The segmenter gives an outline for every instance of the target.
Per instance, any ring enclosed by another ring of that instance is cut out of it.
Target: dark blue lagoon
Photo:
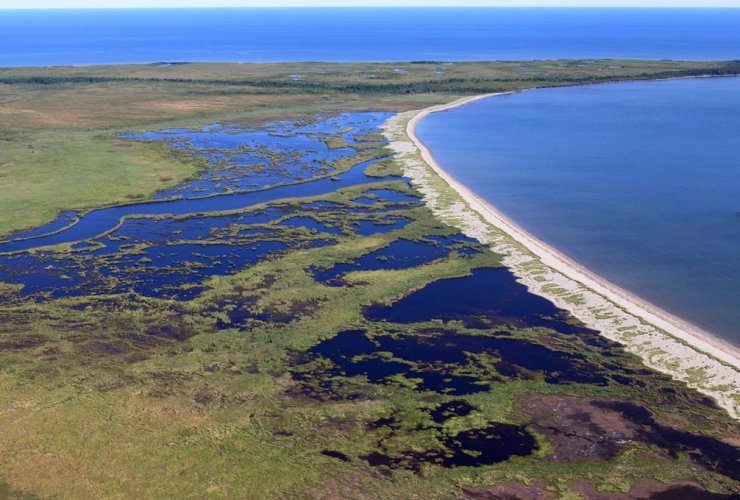
[[[416,130],[421,140],[431,149],[441,166],[531,233],[612,282],[690,322],[740,345],[740,156],[740,77],[632,83],[540,90],[486,99],[425,118]]]
[[[740,9],[527,9],[497,8],[299,9],[190,9],[35,10],[3,11],[0,17],[0,66],[30,66],[178,61],[205,62],[366,61],[402,61],[425,60],[447,61],[579,58],[604,58],[726,60],[740,58]]]
[[[15,285],[15,293],[5,294],[0,302],[37,301],[69,297],[106,296],[139,296],[191,301],[207,287],[204,283],[212,276],[229,275],[290,250],[311,249],[335,244],[340,237],[363,233],[372,234],[401,228],[410,221],[394,212],[420,204],[420,199],[375,184],[394,179],[396,189],[408,190],[407,184],[399,177],[370,177],[364,170],[387,154],[382,142],[367,141],[391,113],[362,113],[324,114],[303,122],[278,122],[255,129],[231,124],[210,125],[201,129],[183,129],[127,135],[130,140],[163,140],[187,154],[206,158],[205,168],[193,179],[157,195],[153,201],[102,208],[85,213],[63,212],[56,221],[0,242],[0,282]],[[341,189],[364,185],[354,196],[373,204],[318,201],[299,203],[296,199],[332,194]],[[345,165],[337,169],[333,161],[341,159]],[[53,246],[64,243],[70,244],[69,250]]]

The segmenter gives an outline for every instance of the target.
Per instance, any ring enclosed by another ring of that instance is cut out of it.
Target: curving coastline
[[[415,133],[416,125],[429,114],[448,110],[482,99],[515,92],[504,92],[475,96],[409,113],[403,131],[418,152],[422,161],[457,194],[478,217],[503,234],[482,242],[491,244],[493,250],[505,256],[504,262],[532,292],[549,299],[607,337],[623,344],[631,351],[641,356],[649,366],[687,382],[691,386],[713,397],[735,418],[740,411],[740,349],[626,291],[595,274],[526,231],[445,171]],[[451,215],[451,208],[431,207],[449,222],[461,227],[460,220],[467,216],[457,207]],[[402,146],[395,148],[403,154],[417,154]],[[538,268],[533,272],[532,260],[546,267],[546,271]],[[475,221],[467,220],[468,229],[475,226]],[[401,130],[396,130],[393,138],[398,141]],[[486,232],[477,228],[478,238]],[[600,317],[607,315],[611,321],[602,321]],[[406,166],[413,166],[408,156]],[[568,300],[577,295],[579,300]]]

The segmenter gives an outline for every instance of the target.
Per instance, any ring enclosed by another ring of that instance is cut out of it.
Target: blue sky
[[[257,7],[264,6],[275,7],[318,6],[515,6],[613,7],[618,6],[641,7],[740,7],[740,0],[457,0],[288,0],[114,0],[0,0],[0,9],[29,8],[112,8],[171,7]]]

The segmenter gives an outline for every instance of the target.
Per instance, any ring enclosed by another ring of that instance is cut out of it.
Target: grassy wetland
[[[328,64],[198,64],[0,69],[0,498],[506,499],[599,500],[734,499],[740,496],[740,424],[706,396],[648,367],[637,357],[520,284],[493,251],[435,217],[418,186],[406,179],[382,132],[389,117],[474,94],[546,86],[738,73],[739,64],[591,60],[484,63]]]

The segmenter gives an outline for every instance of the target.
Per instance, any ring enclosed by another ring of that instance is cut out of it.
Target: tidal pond
[[[492,325],[501,324],[513,325],[520,328],[544,327],[568,334],[588,334],[596,336],[596,332],[574,323],[565,311],[559,309],[546,299],[530,293],[525,286],[517,282],[513,274],[507,268],[485,268],[472,270],[471,276],[434,282],[389,306],[378,304],[365,308],[365,317],[373,321],[385,321],[399,323],[411,323],[435,320],[449,321],[459,320],[471,328],[487,328]]]

